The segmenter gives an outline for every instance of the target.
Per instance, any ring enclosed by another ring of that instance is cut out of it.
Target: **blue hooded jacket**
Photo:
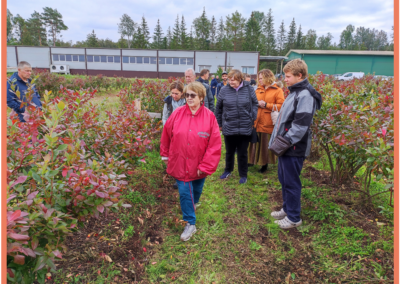
[[[212,78],[211,85],[211,91],[213,95],[214,96],[215,96],[217,88],[218,82],[216,78],[214,78],[213,80]]]
[[[32,102],[37,108],[43,106],[40,100],[40,96],[35,86],[31,84],[31,79],[28,79],[25,83],[21,78],[16,71],[7,81],[7,106],[14,110],[18,115],[21,122],[25,122],[22,115],[25,111],[25,107],[21,107],[22,102],[26,102],[26,97],[25,95],[28,89],[28,88],[32,86],[34,93],[32,98]],[[17,89],[20,93],[20,100],[17,96],[16,93]],[[12,90],[11,85],[15,85],[15,92]]]

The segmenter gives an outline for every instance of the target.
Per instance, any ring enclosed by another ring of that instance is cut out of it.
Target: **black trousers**
[[[234,163],[235,153],[237,149],[238,170],[240,177],[244,177],[247,178],[248,166],[248,148],[250,140],[250,136],[238,135],[233,135],[229,136],[224,136],[226,152],[226,162],[225,171],[232,172],[234,169]]]

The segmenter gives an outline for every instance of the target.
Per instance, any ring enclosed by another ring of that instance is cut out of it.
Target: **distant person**
[[[216,75],[216,79],[219,84],[221,82],[219,76],[220,75]]]
[[[253,128],[254,122],[257,117],[258,102],[254,90],[244,78],[241,71],[234,69],[228,73],[229,83],[222,88],[218,96],[215,114],[220,128],[224,136],[226,152],[225,162],[226,162],[224,173],[219,177],[224,180],[230,176],[234,169],[235,152],[237,151],[238,168],[240,179],[238,184],[243,184],[247,182],[248,163],[248,148]]]
[[[253,79],[251,79],[251,75],[247,74],[245,74],[245,80],[249,82],[249,83],[255,90],[257,89],[257,85],[255,80]]]
[[[216,170],[221,156],[221,139],[218,124],[214,115],[211,111],[205,108],[204,101],[206,94],[204,86],[198,82],[191,82],[184,88],[184,92],[187,102],[185,106],[177,109],[169,118],[164,127],[162,134],[160,148],[160,153],[167,166],[167,173],[175,178],[178,184],[180,199],[180,204],[183,216],[183,220],[187,222],[183,232],[180,237],[182,241],[188,241],[196,231],[196,210],[200,204],[199,201],[203,188],[206,176],[213,174]]]
[[[218,81],[215,77],[216,76],[212,75],[211,86],[211,91],[214,97],[215,97],[217,89]]]
[[[18,117],[21,122],[25,122],[26,114],[25,115],[26,106],[21,107],[22,103],[27,103],[26,93],[30,87],[33,91],[32,101],[28,104],[38,108],[42,108],[42,104],[40,100],[40,96],[34,84],[32,86],[31,81],[32,67],[27,61],[22,61],[17,64],[18,71],[11,75],[7,82],[7,106],[11,108],[14,112],[18,114]],[[18,90],[20,93],[20,98],[16,95]],[[15,90],[12,89],[11,85],[15,85]]]
[[[279,111],[285,99],[284,100],[283,90],[276,85],[275,77],[272,71],[268,69],[264,69],[258,72],[258,86],[255,92],[258,100],[258,113],[255,123],[258,139],[258,143],[250,143],[248,157],[249,155],[248,163],[251,165],[261,165],[259,172],[262,173],[266,172],[268,168],[268,164],[276,164],[276,156],[268,149],[269,145],[269,141],[274,127],[271,117],[271,112],[274,110]]]
[[[302,186],[300,176],[304,160],[310,153],[312,137],[311,127],[315,112],[321,108],[322,102],[322,97],[310,84],[307,78],[308,68],[305,62],[300,59],[291,60],[284,68],[285,76],[285,82],[290,92],[283,104],[278,117],[269,144],[270,149],[275,140],[278,136],[287,142],[287,146],[280,149],[288,148],[278,159],[278,177],[282,187],[283,205],[281,210],[272,212],[271,216],[278,220],[274,222],[277,223],[281,229],[288,229],[300,226],[303,223],[300,217],[301,207],[301,190]],[[281,146],[284,143],[280,142]]]
[[[179,107],[184,105],[186,104],[186,100],[183,95],[183,91],[184,87],[183,83],[179,81],[175,82],[172,82],[169,87],[170,93],[170,95],[164,99],[164,104],[162,120],[163,124],[164,125],[172,113],[174,111]]]
[[[202,82],[200,83],[204,83],[208,85],[209,85],[209,77],[210,71],[207,69],[202,69],[200,72],[199,77],[197,81]]]
[[[224,71],[221,76],[222,77],[222,81],[217,85],[217,96],[219,95],[221,88],[227,85],[228,83],[228,73],[225,71]]]
[[[205,107],[209,109],[210,109],[213,113],[215,108],[214,105],[214,101],[210,86],[208,84],[204,83],[202,83],[206,90],[206,96],[204,100],[205,102]],[[188,68],[185,72],[185,79],[186,85],[196,81],[196,76],[195,72],[192,68]]]

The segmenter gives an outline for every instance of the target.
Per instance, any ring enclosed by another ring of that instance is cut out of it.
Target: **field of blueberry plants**
[[[224,147],[218,171],[207,179],[198,214],[198,232],[188,243],[181,243],[179,236],[184,225],[180,213],[178,192],[172,188],[173,179],[166,175],[165,167],[158,154],[162,123],[148,116],[147,112],[161,112],[169,83],[177,79],[155,80],[74,76],[67,77],[39,72],[35,80],[43,101],[42,111],[27,106],[27,123],[19,123],[16,116],[9,116],[7,123],[7,176],[8,180],[7,219],[7,270],[9,283],[312,283],[374,283],[393,282],[393,208],[394,124],[393,81],[377,80],[371,76],[347,82],[338,82],[321,74],[309,77],[311,84],[323,95],[324,103],[314,120],[312,154],[305,164],[303,172],[302,210],[303,226],[289,231],[281,231],[270,217],[270,212],[278,207],[282,201],[275,164],[263,175],[254,167],[250,169],[248,183],[238,187],[235,174],[227,182],[218,179],[224,168]],[[135,110],[135,101],[140,98],[143,111]]]

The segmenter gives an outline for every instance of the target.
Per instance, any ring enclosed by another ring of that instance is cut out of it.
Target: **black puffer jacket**
[[[215,115],[217,119],[219,126],[222,127],[223,135],[227,136],[234,135],[245,135],[247,136],[251,135],[253,125],[257,117],[258,105],[258,101],[254,90],[247,81],[243,81],[243,85],[237,91],[232,87],[229,84],[222,88],[219,94],[215,111]]]

